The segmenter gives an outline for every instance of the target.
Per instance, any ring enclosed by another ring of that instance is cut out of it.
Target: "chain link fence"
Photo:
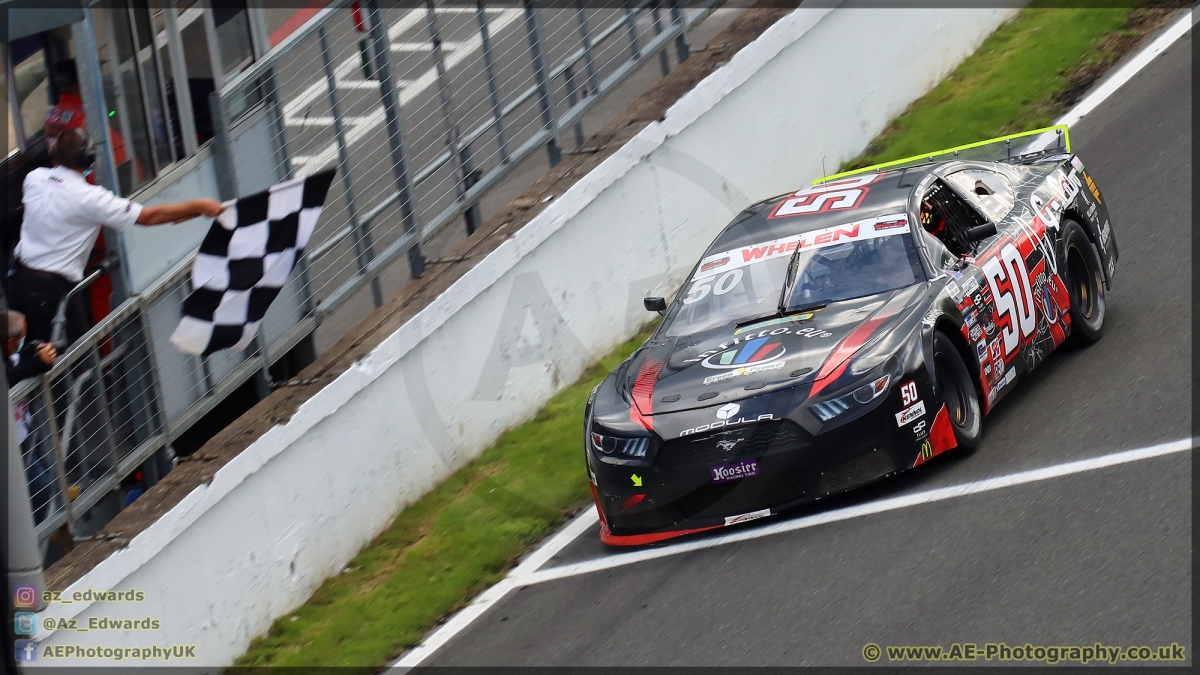
[[[16,384],[11,390],[39,540],[44,544],[57,531],[66,548],[97,531],[130,497],[117,488],[140,470],[149,484],[171,469],[172,443],[237,388],[256,376],[269,392],[269,367],[320,326],[333,341],[411,279],[443,261],[447,252],[513,196],[513,184],[529,184],[569,152],[586,152],[583,116],[645,64],[668,73],[672,52],[677,63],[688,58],[687,31],[705,18],[717,2],[688,7],[648,1],[607,8],[540,9],[532,4],[388,7],[337,0],[210,98],[215,134],[209,149],[223,199],[249,194],[286,179],[338,166],[339,172],[308,250],[265,318],[257,340],[248,350],[201,357],[179,353],[168,343],[188,291],[192,257],[186,257],[139,295],[128,299],[73,344],[46,375]]]

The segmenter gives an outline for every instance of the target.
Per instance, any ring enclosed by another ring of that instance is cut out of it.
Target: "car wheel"
[[[1063,219],[1063,265],[1065,273],[1061,275],[1067,288],[1070,299],[1071,341],[1078,345],[1087,345],[1097,342],[1102,336],[1106,308],[1104,283],[1100,256],[1078,223]]]
[[[934,370],[939,394],[946,406],[959,449],[972,450],[979,444],[982,433],[982,412],[977,391],[969,371],[961,356],[950,339],[940,332],[934,332]]]

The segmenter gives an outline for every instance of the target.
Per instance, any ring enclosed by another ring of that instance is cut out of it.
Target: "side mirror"
[[[997,229],[995,223],[986,224],[971,228],[966,231],[966,237],[971,243],[981,241],[997,234]]]
[[[648,311],[657,312],[664,312],[667,306],[664,298],[660,297],[646,297],[643,301],[645,309]]]

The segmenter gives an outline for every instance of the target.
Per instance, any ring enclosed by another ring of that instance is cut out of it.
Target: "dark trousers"
[[[61,300],[75,284],[64,277],[31,270],[19,264],[12,279],[10,305],[15,310],[24,314],[27,324],[27,340],[50,341],[54,318]],[[83,294],[79,293],[68,301],[66,316],[66,328],[68,344],[72,343],[89,328],[88,311]]]

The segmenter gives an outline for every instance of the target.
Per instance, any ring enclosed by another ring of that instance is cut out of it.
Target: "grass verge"
[[[1138,8],[1027,8],[992,34],[946,78],[894,120],[868,146],[860,156],[843,164],[839,171],[850,170],[930,151],[1047,126],[1073,106],[1110,67],[1166,21],[1177,9],[1147,6]]]
[[[394,522],[351,561],[340,575],[327,579],[303,607],[274,621],[268,635],[255,640],[237,666],[379,666],[418,641],[440,620],[483,589],[499,580],[517,557],[560,522],[586,504],[589,491],[581,454],[581,414],[591,389],[650,335],[644,331],[603,359],[575,383],[554,396],[531,420],[503,434],[495,445],[397,516]]]
[[[514,560],[571,514],[588,505],[588,489],[580,455],[581,415],[590,389],[648,336],[644,332],[615,350],[572,385],[552,398],[530,421],[506,433],[481,456],[405,510],[338,575],[327,580],[301,608],[274,621],[268,635],[256,639],[236,665],[379,667],[419,641],[430,629],[480,591],[499,580]],[[991,36],[945,80],[893,121],[862,155],[843,166],[844,170],[1047,124],[1070,107],[1109,66],[1165,21],[1171,9],[1027,9]]]

